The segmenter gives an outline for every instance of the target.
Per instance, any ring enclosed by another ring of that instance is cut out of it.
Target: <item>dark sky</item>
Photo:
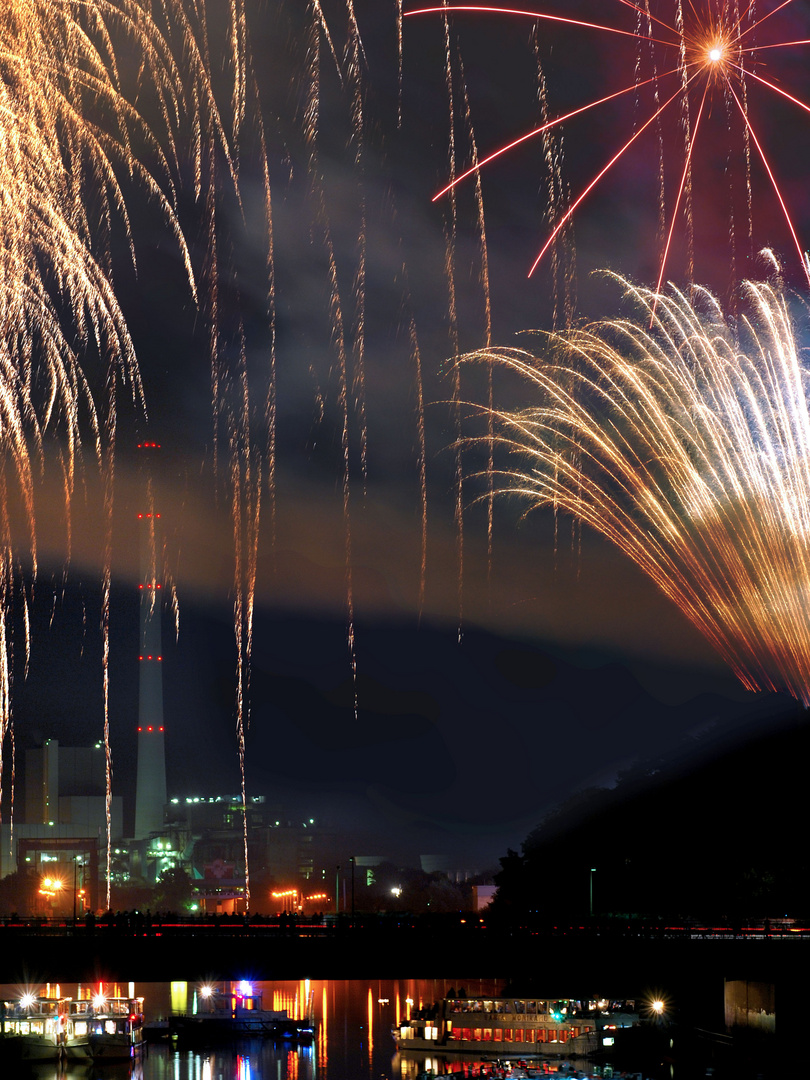
[[[359,715],[354,718],[346,628],[345,530],[338,365],[331,324],[323,222],[317,219],[302,130],[304,5],[254,2],[249,11],[256,74],[267,132],[273,192],[278,344],[278,403],[275,543],[266,491],[258,568],[251,725],[247,761],[249,791],[328,821],[393,856],[448,851],[485,866],[519,842],[546,809],[579,787],[610,781],[639,754],[687,759],[694,748],[766,722],[786,701],[747,694],[688,622],[623,556],[589,533],[579,539],[545,512],[522,518],[518,504],[497,505],[490,565],[476,454],[466,454],[464,554],[460,609],[458,543],[453,520],[453,441],[445,248],[448,207],[430,201],[448,175],[448,118],[441,23],[431,15],[405,20],[400,112],[395,3],[358,0],[357,13],[364,46],[365,139],[359,167],[350,127],[351,88],[323,49],[319,163],[349,340],[358,311],[355,292],[360,222],[366,219],[365,363],[368,475],[362,479],[360,409],[350,412],[350,505]],[[194,307],[176,249],[153,209],[136,190],[131,196],[139,275],[122,262],[115,278],[139,353],[150,422],[122,401],[117,474],[112,622],[113,747],[118,778],[126,791],[134,751],[137,545],[132,524],[139,491],[131,445],[146,435],[164,446],[160,479],[169,561],[180,599],[180,639],[166,646],[165,687],[171,793],[237,791],[238,767],[234,734],[233,545],[225,471],[214,480],[210,377],[204,315]],[[61,597],[65,529],[47,475],[39,512],[41,577],[29,682],[19,683],[18,740],[95,741],[102,728],[97,604],[100,557],[97,485],[88,464],[85,499],[78,498],[68,587]],[[513,344],[522,330],[552,327],[552,268],[525,276],[548,233],[543,155],[535,143],[490,166],[483,183],[495,343]],[[605,267],[652,285],[658,272],[658,134],[637,143],[574,218],[578,319],[615,314],[620,293],[592,273]],[[462,57],[479,154],[537,124],[536,75],[527,19],[458,16],[453,23],[454,70]],[[694,158],[695,276],[726,298],[763,264],[749,258],[742,139],[716,100]],[[242,213],[222,182],[221,215],[223,351],[236,357],[235,312],[245,320],[255,445],[263,445],[262,403],[269,362],[260,183],[254,144],[247,135],[241,173]],[[540,47],[553,115],[634,82],[636,46],[618,37],[547,25]],[[809,117],[757,87],[750,90],[750,114],[778,173],[800,236],[810,235],[806,185]],[[649,113],[650,97],[640,91],[565,128],[563,176],[574,198]],[[472,187],[459,191],[455,278],[462,350],[484,343],[484,302]],[[785,258],[787,284],[804,288],[798,259],[766,176],[753,160],[754,251],[770,245]],[[419,336],[426,408],[428,546],[425,603],[419,606],[421,513],[416,371],[407,331],[411,311]],[[805,53],[797,49],[764,54],[761,71],[801,96],[809,91]],[[618,3],[558,2],[541,8],[633,29],[635,15]],[[661,129],[669,205],[680,180],[682,144],[675,115]],[[773,20],[771,40],[810,37],[807,4],[794,3]],[[198,269],[203,257],[198,214],[187,190],[179,210]],[[346,39],[346,8],[337,0],[324,7],[340,54]],[[678,227],[669,275],[684,281],[684,228]],[[459,167],[469,162],[469,135],[458,121]],[[482,384],[465,374],[461,395],[480,402]],[[735,264],[729,252],[730,206],[734,205]],[[52,582],[60,598],[50,624]],[[673,3],[653,7],[669,19]]]

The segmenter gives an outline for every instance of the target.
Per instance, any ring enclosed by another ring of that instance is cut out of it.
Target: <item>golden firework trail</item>
[[[0,26],[0,324],[0,421],[4,466],[0,497],[0,790],[2,796],[4,738],[9,735],[13,759],[11,631],[15,581],[35,580],[37,568],[34,493],[35,473],[46,457],[46,439],[53,441],[63,477],[67,560],[71,549],[70,505],[83,443],[89,442],[103,479],[105,508],[102,603],[104,722],[108,786],[108,901],[109,905],[111,762],[109,731],[109,646],[112,518],[118,393],[123,384],[141,409],[144,403],[134,349],[112,281],[114,235],[123,229],[134,263],[135,249],[125,194],[135,183],[157,205],[183,259],[192,294],[197,297],[191,261],[175,207],[175,180],[188,131],[195,194],[206,214],[210,256],[204,274],[214,360],[218,345],[215,187],[221,172],[237,190],[239,137],[244,125],[249,52],[243,0],[229,0],[226,64],[233,81],[228,127],[220,114],[213,88],[205,6],[196,0],[8,0]],[[22,566],[18,536],[12,535],[9,501],[14,497],[23,501],[28,559]],[[24,612],[27,638],[29,592],[20,587]],[[97,380],[103,386],[97,407],[90,387]],[[87,371],[95,364],[100,370],[98,380]]]
[[[618,277],[640,317],[608,320],[580,329],[548,334],[549,352],[540,358],[522,350],[501,348],[473,352],[464,359],[498,364],[524,378],[536,402],[519,411],[494,410],[499,442],[518,462],[499,474],[500,490],[536,506],[558,507],[616,544],[675,602],[751,690],[785,691],[810,706],[810,435],[809,374],[802,360],[787,296],[769,284],[745,284],[746,313],[739,321],[740,342],[712,295],[696,288],[694,304],[676,289],[667,294],[632,286]]]
[[[616,148],[557,221],[528,272],[531,276],[579,207],[611,170],[619,165],[640,136],[649,142],[651,133],[659,131],[657,154],[662,159],[661,118],[666,111],[677,112],[683,145],[675,194],[660,191],[660,204],[671,225],[662,245],[657,290],[661,290],[673,248],[673,237],[681,219],[684,223],[686,280],[692,280],[695,237],[693,182],[696,149],[713,111],[726,117],[729,195],[728,228],[732,267],[736,258],[735,203],[743,201],[748,219],[749,256],[753,253],[752,228],[754,205],[751,176],[752,157],[758,158],[808,282],[810,273],[786,195],[781,187],[770,154],[752,119],[752,101],[775,94],[798,110],[810,113],[810,105],[784,88],[775,69],[779,57],[810,44],[810,39],[794,38],[790,30],[780,32],[780,19],[771,17],[798,5],[795,0],[771,0],[759,3],[730,0],[671,0],[652,11],[648,0],[611,0],[598,6],[600,22],[534,10],[482,4],[444,4],[405,11],[406,16],[441,14],[446,21],[448,14],[530,20],[548,36],[561,27],[617,40],[632,38],[638,46],[633,80],[507,141],[459,174],[451,174],[445,187],[433,197],[439,199],[482,168],[534,138],[585,113],[630,95],[640,104],[640,90],[653,95],[652,111],[637,118],[632,134],[623,141],[617,137]]]
[[[112,477],[109,452],[115,437],[115,387],[128,382],[132,395],[142,404],[139,376],[132,343],[112,287],[110,245],[114,218],[122,222],[132,250],[132,238],[119,173],[136,178],[162,209],[192,278],[188,254],[173,208],[167,156],[172,157],[183,82],[163,36],[146,11],[125,0],[78,4],[57,0],[16,0],[5,4],[0,29],[0,320],[0,428],[4,465],[0,501],[0,563],[0,788],[2,792],[3,750],[11,722],[11,616],[15,580],[37,577],[34,501],[34,473],[43,459],[46,434],[58,440],[67,520],[67,555],[71,544],[70,507],[82,435],[90,433],[95,456],[105,476],[105,503],[109,512]],[[161,144],[127,98],[113,40],[121,42],[155,89],[167,136]],[[88,352],[97,354],[107,366],[104,417],[100,421],[79,356]],[[105,738],[110,769],[107,702],[109,560],[104,540],[104,664]],[[15,494],[23,501],[28,564],[22,567],[18,537],[12,534],[9,501]],[[161,184],[141,166],[132,145],[145,146],[165,171]],[[28,594],[23,588],[27,651]]]

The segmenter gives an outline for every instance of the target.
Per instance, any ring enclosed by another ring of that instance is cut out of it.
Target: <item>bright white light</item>
[[[214,991],[213,987],[206,985],[201,988],[200,993],[203,998],[207,998],[211,997]]]
[[[21,997],[20,1001],[20,1005],[24,1008],[28,1008],[32,1007],[35,1001],[35,995],[30,993],[26,993]]]
[[[723,50],[718,45],[709,50],[709,59],[714,63],[719,62],[722,58],[723,54]]]
[[[656,1000],[651,1003],[652,1009],[655,1013],[660,1015],[664,1010],[664,1002],[660,1000]]]
[[[244,996],[252,996],[252,987],[249,981],[244,980],[239,983],[239,992]]]
[[[96,994],[93,999],[93,1007],[96,1009],[101,1009],[105,1007],[107,1002],[106,997],[102,994]]]

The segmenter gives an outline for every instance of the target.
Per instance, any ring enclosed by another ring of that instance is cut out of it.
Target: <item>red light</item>
[[[164,727],[162,726],[160,726],[158,730],[159,730],[160,733],[164,732]]]
[[[153,731],[153,727],[152,726],[148,726],[147,728],[147,732],[151,733]]]
[[[141,733],[143,729],[142,728],[140,725],[137,729],[138,733]]]

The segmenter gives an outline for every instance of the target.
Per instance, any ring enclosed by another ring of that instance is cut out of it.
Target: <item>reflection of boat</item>
[[[168,1020],[169,1035],[179,1039],[194,1042],[226,1041],[233,1038],[255,1037],[296,1041],[308,1041],[314,1033],[310,1002],[307,1017],[303,1019],[291,1018],[286,1010],[266,1010],[262,1008],[262,994],[247,982],[241,982],[231,993],[215,987],[203,987],[195,998],[195,1010],[191,1013],[175,1013]]]
[[[546,1060],[535,1060],[485,1059],[478,1061],[457,1062],[455,1067],[448,1064],[444,1068],[438,1059],[427,1059],[424,1070],[417,1073],[413,1080],[484,1080],[594,1080],[614,1075],[612,1070],[597,1069],[593,1074],[584,1060],[579,1063],[584,1067]],[[626,1080],[641,1079],[639,1074],[631,1074]]]
[[[632,1003],[559,999],[480,998],[449,997],[428,1007],[414,1011],[394,1028],[393,1033],[398,1049],[448,1053],[535,1056],[583,1056],[599,1049],[603,1041],[602,1032],[612,1028],[635,1026],[639,1020]]]
[[[126,1060],[133,1056],[143,1044],[143,998],[112,997],[99,994],[91,999],[69,1000],[68,1005],[68,1025],[65,1041],[65,1054],[69,1059]]]
[[[66,1031],[65,998],[37,997],[32,994],[26,994],[17,1001],[3,1001],[2,1006],[2,1046],[6,1054],[29,1061],[56,1061],[61,1057]]]

